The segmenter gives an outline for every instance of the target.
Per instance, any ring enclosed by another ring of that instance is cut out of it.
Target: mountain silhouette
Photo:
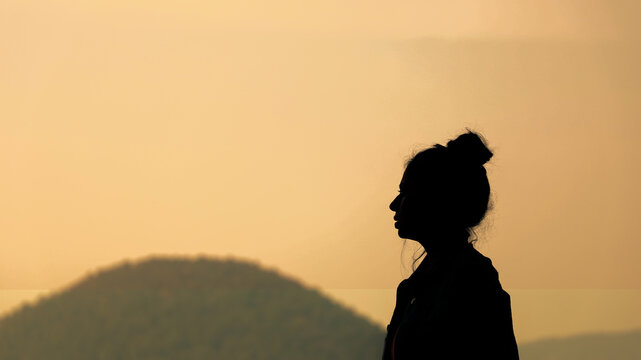
[[[363,359],[378,358],[382,352],[384,333],[381,328],[297,281],[249,262],[231,259],[198,258],[194,259],[153,257],[136,263],[125,262],[90,275],[69,287],[40,300],[35,305],[27,305],[0,319],[0,359],[137,359]]]
[[[633,331],[618,333],[613,333],[593,334],[574,336],[563,338],[540,340],[518,346],[521,360],[600,360],[604,359],[621,360],[636,360],[641,359],[641,329]]]

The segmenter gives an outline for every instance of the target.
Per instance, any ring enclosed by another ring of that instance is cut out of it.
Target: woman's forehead
[[[417,175],[415,169],[412,167],[407,167],[404,172],[401,179],[401,184],[406,185],[411,185],[409,184],[415,182]]]
[[[402,176],[402,177],[400,181],[399,187],[402,188],[406,187],[408,183],[408,177],[409,179],[408,173],[409,172],[405,171]]]
[[[415,181],[413,181],[414,176],[406,170],[403,175],[400,182],[399,187],[401,189],[406,189],[413,186],[413,185]]]

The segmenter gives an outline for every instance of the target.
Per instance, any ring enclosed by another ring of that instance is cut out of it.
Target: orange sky
[[[482,231],[478,249],[493,259],[505,288],[512,289],[517,336],[523,339],[593,330],[641,326],[641,313],[622,315],[620,309],[635,311],[641,291],[639,248],[635,228],[641,212],[639,129],[639,47],[634,45],[633,2],[489,2],[482,9],[471,2],[414,2],[398,7],[392,2],[313,2],[304,8],[291,2],[240,2],[216,6],[201,2],[90,2],[9,2],[1,4],[0,42],[0,164],[4,174],[0,179],[0,290],[0,311],[45,289],[55,289],[102,265],[153,254],[206,254],[254,259],[331,292],[381,323],[392,313],[394,287],[409,274],[410,243],[401,268],[401,241],[396,237],[388,205],[395,195],[405,159],[413,150],[455,137],[466,125],[483,133],[496,153],[488,167],[496,205]],[[549,311],[550,323],[533,321],[542,301],[548,307],[601,297],[564,319]],[[585,311],[612,315],[585,320]]]

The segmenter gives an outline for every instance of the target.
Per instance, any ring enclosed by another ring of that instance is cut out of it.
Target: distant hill
[[[381,328],[298,282],[251,263],[235,260],[153,258],[137,263],[124,263],[89,276],[69,288],[24,307],[0,319],[0,359],[60,360],[87,359],[134,359],[138,360],[153,359],[372,359],[381,357],[385,333]]]
[[[641,330],[637,330],[632,332],[611,334],[596,334],[576,336],[560,339],[551,339],[538,341],[518,346],[521,360],[601,360],[605,359],[612,360],[637,360],[641,359]]]
[[[0,319],[0,359],[48,360],[101,359],[157,359],[378,359],[382,354],[384,330],[349,310],[294,280],[249,262],[230,259],[211,259],[151,258],[137,263],[125,262],[88,276],[64,290],[44,298],[33,305],[28,305]],[[626,333],[585,335],[519,344],[521,360],[585,360],[608,359],[616,360],[641,359],[641,330]]]

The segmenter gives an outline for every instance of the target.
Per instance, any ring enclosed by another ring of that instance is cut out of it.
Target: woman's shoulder
[[[500,287],[499,277],[498,272],[494,266],[490,258],[485,256],[472,246],[471,246],[464,252],[460,262],[460,275],[462,277],[473,285],[488,286],[488,285]]]

